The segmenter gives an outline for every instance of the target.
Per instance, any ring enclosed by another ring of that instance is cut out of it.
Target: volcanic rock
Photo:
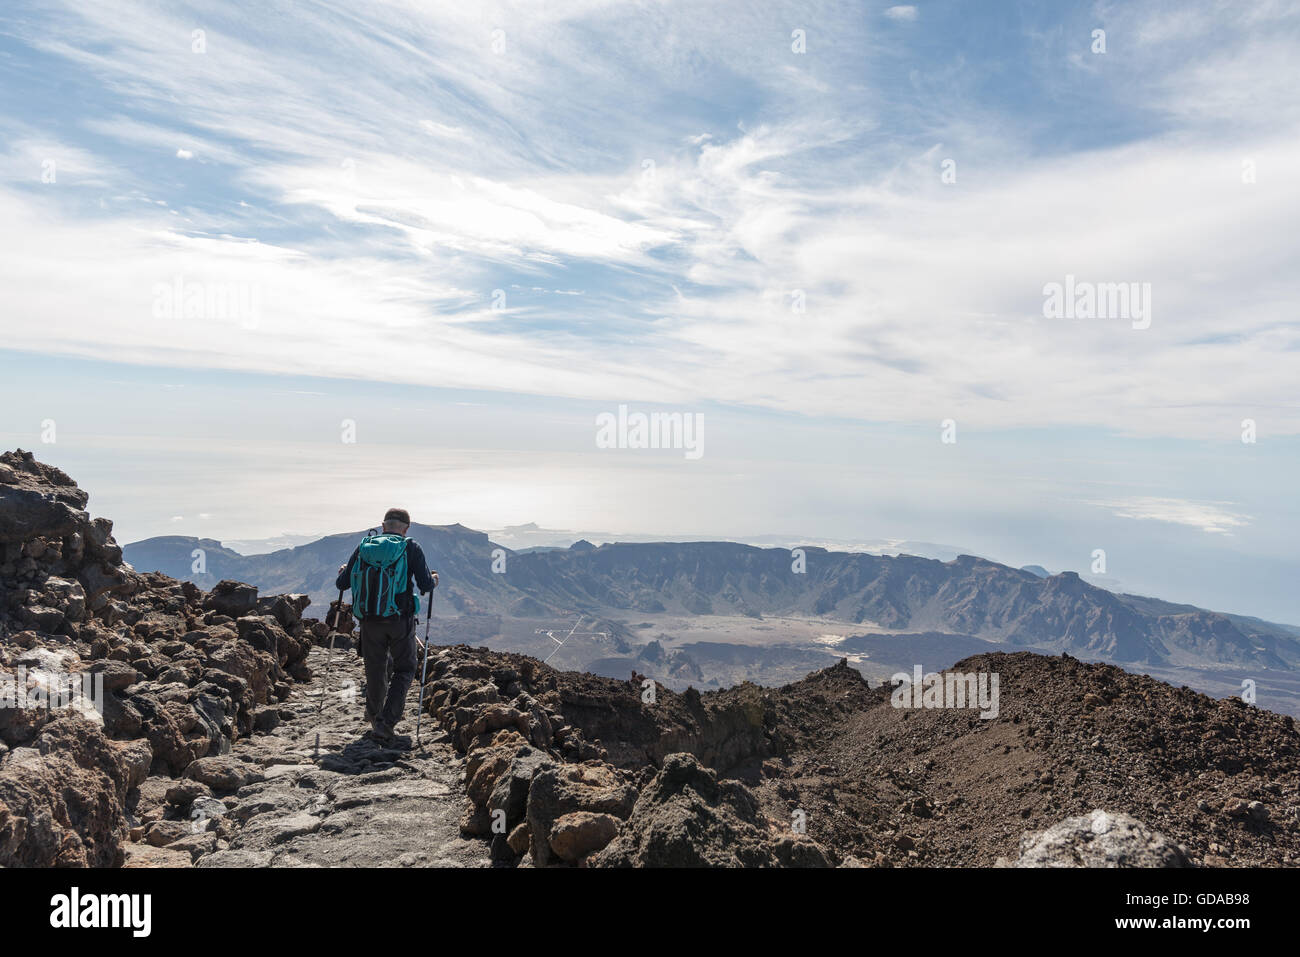
[[[1012,865],[999,861],[1002,866],[1031,867],[1190,867],[1190,863],[1183,849],[1127,814],[1114,814],[1098,809],[1087,815],[1069,818],[1046,830],[1021,838],[1019,859]]]

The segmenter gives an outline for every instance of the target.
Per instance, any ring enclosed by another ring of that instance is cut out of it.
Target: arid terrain
[[[1251,690],[1263,707],[1300,716],[1300,628],[1103,589],[1068,571],[1054,576],[963,554],[950,560],[829,551],[812,545],[795,550],[720,542],[575,543],[567,548],[512,552],[466,526],[414,526],[410,532],[446,580],[436,599],[436,633],[441,644],[465,643],[533,655],[557,667],[625,678],[633,669],[675,690],[724,688],[748,680],[772,688],[843,658],[875,682],[920,663],[928,670],[944,668],[974,653],[1023,649],[1109,663],[1218,696]],[[243,556],[213,540],[168,536],[126,545],[126,558],[141,571],[159,571],[210,590],[223,578],[249,582],[265,593],[305,593],[318,608],[334,598],[333,575],[358,538],[346,533],[270,552]]]
[[[87,514],[88,495],[63,473],[19,452],[0,455],[0,669],[10,681],[0,716],[0,866],[426,865],[431,866],[1289,866],[1300,862],[1300,737],[1292,717],[1061,654],[983,652],[962,658],[948,671],[997,688],[997,700],[899,707],[898,691],[864,677],[848,658],[894,670],[926,648],[959,651],[950,634],[841,637],[804,622],[824,659],[788,662],[802,676],[778,687],[673,688],[629,667],[626,678],[562,669],[528,655],[433,639],[416,741],[417,681],[395,746],[381,746],[363,734],[355,638],[305,614],[308,595],[263,596],[249,584],[224,579],[208,589],[128,566],[107,522]],[[658,618],[663,654],[697,653],[726,631],[678,629]],[[561,650],[578,636],[534,631],[531,639]],[[61,702],[60,690],[84,681],[103,693]]]

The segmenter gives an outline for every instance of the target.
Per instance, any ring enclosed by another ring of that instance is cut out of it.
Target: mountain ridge
[[[514,551],[491,541],[487,533],[457,525],[413,525],[411,531],[443,578],[441,597],[460,615],[504,615],[525,618],[582,614],[610,617],[630,613],[657,614],[822,617],[878,631],[933,631],[972,636],[1017,647],[1074,654],[1129,665],[1224,665],[1290,671],[1300,668],[1300,631],[1281,624],[1105,590],[1068,571],[1047,577],[967,554],[947,562],[910,555],[886,556],[804,547],[801,572],[791,550],[725,542],[681,542],[575,543],[566,549]],[[138,568],[165,573],[208,588],[225,578],[247,581],[269,592],[307,592],[317,604],[334,597],[333,579],[362,532],[328,535],[312,543],[246,557],[209,541],[172,535],[125,545],[126,558]],[[194,549],[204,549],[205,573],[192,571]]]

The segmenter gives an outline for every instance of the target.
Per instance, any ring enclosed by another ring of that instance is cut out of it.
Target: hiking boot
[[[380,718],[375,718],[370,721],[372,736],[382,744],[387,745],[392,743],[395,737],[393,728]]]

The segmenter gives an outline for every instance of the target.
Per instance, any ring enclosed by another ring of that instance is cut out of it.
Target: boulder
[[[202,724],[196,710],[184,700],[164,700],[160,694],[143,691],[132,697],[131,704],[142,716],[142,731],[152,747],[156,761],[170,774],[180,774],[196,760],[207,755],[212,743],[206,725]]]
[[[284,594],[257,600],[254,611],[259,615],[268,615],[274,618],[282,628],[291,633],[296,631],[302,622],[302,613],[310,603],[310,597],[305,594]]]
[[[92,563],[82,566],[77,579],[83,588],[87,607],[93,611],[99,611],[108,605],[110,596],[129,593],[132,589],[132,584],[126,573],[120,568],[106,569],[103,565]]]
[[[94,662],[88,670],[93,677],[102,676],[103,687],[106,692],[116,692],[121,691],[141,680],[141,676],[134,668],[124,662],[106,659]]]
[[[512,829],[522,821],[526,812],[528,795],[533,778],[540,771],[554,766],[554,762],[546,753],[524,746],[509,761],[506,767],[497,777],[485,804],[490,814],[499,810],[504,812],[507,826]]]
[[[504,704],[493,704],[466,716],[467,720],[462,721],[460,712],[471,710],[457,708],[457,724],[460,725],[459,739],[462,751],[467,749],[471,741],[481,734],[508,728],[513,728],[527,739],[531,739],[531,731],[526,715],[514,708]]]
[[[113,566],[122,564],[122,551],[112,537],[113,523],[110,519],[98,517],[81,526],[79,531],[82,536],[84,556],[89,559]]]
[[[58,609],[69,622],[78,622],[83,619],[86,609],[86,594],[80,583],[74,580],[55,577],[49,577],[44,584],[45,604]]]
[[[261,770],[255,766],[229,757],[207,757],[196,760],[186,768],[184,776],[209,786],[215,792],[232,792],[251,783],[261,782],[265,777]]]
[[[70,477],[58,469],[36,461],[32,453],[20,450],[0,453],[0,542],[25,542],[38,537],[62,537],[76,532],[89,519],[84,511],[89,495],[77,487]]]
[[[192,833],[188,822],[175,820],[161,820],[149,824],[146,828],[144,836],[145,843],[155,847],[164,847]]]
[[[30,742],[53,715],[61,712],[75,715],[99,727],[104,727],[104,719],[97,707],[96,681],[75,670],[79,667],[79,657],[68,648],[52,648],[36,646],[12,658],[13,670],[0,676],[0,739],[12,745]]]
[[[210,796],[198,796],[189,807],[188,816],[191,833],[199,833],[211,830],[212,826],[220,819],[226,817],[230,810],[225,803]]]
[[[215,851],[219,840],[218,835],[212,832],[200,832],[189,834],[167,845],[167,850],[183,852],[189,855],[191,861],[195,861],[203,855]]]
[[[231,580],[222,580],[215,586],[203,604],[203,608],[231,618],[237,619],[254,611],[258,600],[258,590],[255,586]]]
[[[1014,861],[999,859],[997,866],[1034,867],[1102,867],[1109,868],[1132,867],[1191,867],[1191,863],[1183,849],[1130,816],[1097,809],[1086,815],[1069,818],[1043,831],[1021,837],[1019,858]]]
[[[625,776],[609,765],[591,763],[574,765],[565,765],[539,770],[532,778],[527,797],[526,817],[531,837],[531,853],[534,864],[541,867],[559,861],[548,840],[556,821],[565,815],[580,811],[611,815],[620,819],[628,818],[637,799],[636,789]]]
[[[507,845],[512,853],[516,856],[524,855],[529,849],[531,837],[526,820],[511,831],[507,839]]]
[[[576,862],[603,848],[612,841],[619,831],[620,821],[612,815],[580,811],[561,816],[553,825],[549,839],[550,848],[558,857],[567,862]]]
[[[466,793],[470,801],[477,806],[484,806],[495,787],[498,777],[504,773],[511,761],[511,755],[507,749],[495,749],[484,755],[471,776],[467,776]]]
[[[62,631],[66,621],[64,614],[59,609],[37,604],[39,605],[23,606],[17,609],[17,617],[24,627],[46,634],[57,634]]]
[[[216,682],[220,678],[213,672],[220,672],[240,680],[250,696],[245,704],[250,712],[254,705],[267,703],[272,693],[277,667],[271,655],[264,651],[258,651],[242,642],[231,641],[210,645],[205,663],[208,680]]]
[[[0,867],[111,867],[122,863],[121,845],[128,831],[122,806],[133,774],[125,757],[97,727],[70,713],[57,713],[41,730],[32,747],[20,760],[16,751],[0,770]]]
[[[210,785],[191,778],[178,780],[165,791],[165,801],[169,804],[173,805],[182,810],[187,810],[196,799],[202,797],[211,797],[212,791]]]
[[[192,857],[188,851],[169,847],[157,847],[144,844],[127,845],[123,868],[137,869],[146,868],[181,868],[191,866]]]
[[[118,749],[127,772],[127,779],[126,783],[128,791],[139,787],[149,775],[153,759],[153,752],[148,740],[138,739],[124,743],[118,743]]]

